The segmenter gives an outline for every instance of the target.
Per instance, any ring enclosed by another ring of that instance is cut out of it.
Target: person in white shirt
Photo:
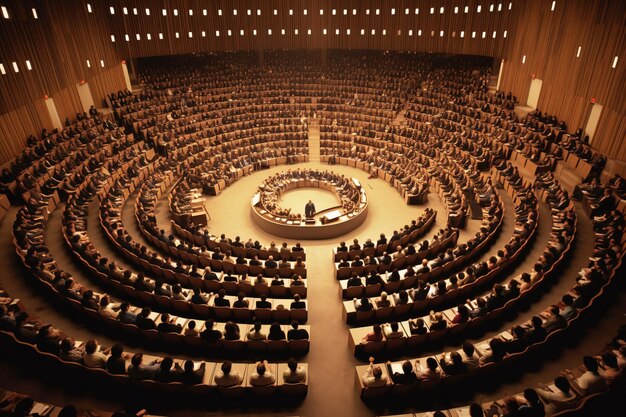
[[[376,304],[377,308],[383,308],[388,307],[392,304],[388,298],[388,294],[384,291],[382,292],[381,293],[380,298],[376,299]]]
[[[399,329],[399,325],[398,322],[394,321],[389,324],[384,324],[383,327],[383,332],[387,340],[392,339],[400,338],[404,336],[404,332],[403,331]]]
[[[306,378],[306,371],[302,367],[298,365],[297,361],[293,358],[288,359],[288,369],[283,372],[283,378],[286,383],[301,383],[305,382]]]
[[[584,356],[583,362],[587,371],[577,378],[575,379],[571,376],[571,372],[566,371],[566,376],[570,377],[571,382],[578,386],[584,395],[588,395],[605,391],[606,389],[606,382],[602,376],[598,373],[598,364],[596,359],[589,356]]]
[[[267,369],[267,360],[262,362],[258,362],[256,366],[256,370],[250,377],[250,385],[255,386],[267,386],[271,385],[275,383],[275,376],[271,371]]]
[[[257,321],[257,322],[254,323],[253,328],[251,328],[248,332],[246,336],[247,340],[252,341],[262,341],[267,339],[267,335],[261,331],[262,327],[261,323]]]
[[[221,366],[221,370],[216,373],[215,378],[215,382],[217,386],[222,387],[229,387],[236,386],[241,384],[243,379],[239,373],[235,371],[232,371],[232,363],[229,361],[224,361]]]
[[[99,305],[98,314],[105,318],[116,319],[118,314],[114,309],[116,306],[111,303],[108,295],[106,295],[101,298]]]
[[[364,386],[368,388],[382,387],[387,385],[388,381],[386,376],[384,376],[381,367],[378,365],[373,365],[374,358],[370,358],[370,365],[362,377],[362,381]]]
[[[556,388],[554,391],[546,389],[538,388],[536,391],[541,398],[546,404],[545,410],[547,415],[549,415],[575,406],[576,396],[571,392],[571,388],[567,378],[560,376],[555,379],[554,384]]]
[[[92,339],[85,343],[85,354],[83,357],[83,362],[86,367],[93,368],[106,368],[107,358],[106,354],[98,350],[98,345],[97,341]]]

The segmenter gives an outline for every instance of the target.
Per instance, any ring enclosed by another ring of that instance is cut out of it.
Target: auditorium
[[[0,0],[0,415],[19,417],[277,416],[282,417],[481,417],[624,416],[626,408],[626,128],[626,0]]]

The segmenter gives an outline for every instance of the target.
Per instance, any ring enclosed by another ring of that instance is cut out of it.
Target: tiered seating
[[[543,412],[548,416],[573,416],[577,415],[588,406],[592,407],[596,400],[601,398],[609,393],[617,393],[625,387],[626,380],[623,375],[615,379],[607,377],[607,372],[615,372],[612,363],[622,361],[626,358],[624,354],[626,343],[624,335],[618,335],[598,354],[594,357],[589,356],[584,358],[583,362],[596,367],[597,371],[591,371],[585,364],[573,369],[563,369],[553,382],[538,385],[538,389],[529,388],[522,392],[493,401],[472,404],[472,405],[452,408],[435,412],[422,412],[390,416],[387,417],[457,417],[479,415],[506,415],[519,411],[521,406],[525,406],[534,411]],[[563,393],[559,386],[568,388],[567,395],[560,395],[564,400],[552,400],[543,393]],[[583,388],[579,385],[581,380],[586,380],[587,386]],[[588,382],[590,377],[592,382]]]
[[[250,54],[218,55],[191,63],[191,67],[151,68],[142,77],[145,89],[139,93],[121,92],[110,97],[116,119],[134,134],[125,137],[121,129],[91,118],[35,146],[2,177],[12,182],[20,176],[20,192],[27,200],[14,225],[15,249],[26,267],[50,293],[86,320],[142,345],[206,356],[255,358],[269,355],[281,359],[306,353],[309,348],[307,317],[306,283],[305,253],[299,245],[263,248],[260,243],[211,235],[196,215],[193,199],[204,194],[215,196],[239,178],[270,166],[308,161],[307,129],[311,119],[320,124],[322,161],[357,167],[395,187],[408,204],[425,204],[436,193],[445,207],[446,226],[424,240],[438,213],[427,208],[414,224],[394,232],[391,238],[334,251],[333,257],[343,299],[345,321],[369,326],[350,328],[349,347],[356,356],[407,354],[409,360],[356,366],[357,386],[364,399],[428,393],[485,376],[492,376],[542,354],[582,320],[588,310],[597,305],[616,279],[626,245],[623,233],[626,202],[604,196],[596,184],[582,186],[583,206],[593,219],[596,232],[594,254],[562,301],[527,321],[463,349],[427,354],[498,323],[503,314],[513,315],[524,302],[558,278],[558,269],[570,258],[577,227],[576,207],[570,198],[569,183],[559,182],[551,172],[556,166],[580,167],[583,176],[596,173],[603,161],[549,117],[533,114],[520,123],[512,110],[516,99],[500,93],[487,95],[488,72],[484,63],[468,59],[466,64],[450,58],[405,56],[398,54],[364,60],[357,55],[333,56],[325,69],[308,61],[305,55],[268,54],[266,67],[250,66]],[[138,388],[196,395],[253,392],[259,395],[282,393],[293,396],[306,394],[307,383],[287,384],[281,379],[286,362],[268,364],[278,381],[264,388],[252,387],[248,378],[256,369],[253,363],[233,363],[246,382],[234,388],[219,388],[215,378],[221,371],[218,362],[174,363],[205,371],[190,383],[140,382],[125,374],[129,364],[125,359],[123,377],[62,360],[56,355],[19,340],[10,333],[1,333],[4,340],[88,378],[93,377]],[[48,216],[65,195],[69,195],[63,218],[63,233],[69,247],[90,276],[116,295],[99,293],[60,269],[45,245],[44,234]],[[551,208],[552,234],[532,270],[509,277],[506,270],[522,257],[536,234],[540,200]],[[96,196],[100,201],[100,225],[111,242],[133,265],[119,264],[96,247],[88,232],[89,208]],[[123,207],[134,194],[135,219],[143,238],[131,235],[122,219]],[[505,214],[515,216],[514,232],[500,248],[490,248],[502,228]],[[156,212],[167,193],[172,224],[158,224]],[[470,208],[479,231],[461,243],[459,229],[476,224],[469,220]],[[7,297],[9,307],[18,315],[24,308]],[[512,198],[513,211],[505,213],[503,198]],[[466,409],[447,410],[448,415],[465,415]],[[28,325],[39,331],[42,326],[31,320]],[[145,154],[144,143],[156,150]],[[27,171],[23,161],[35,162]],[[163,359],[146,355],[144,361]],[[302,337],[281,337],[281,332]]]
[[[74,168],[105,145],[123,137],[123,133],[116,129],[110,120],[104,120],[96,113],[89,117],[81,115],[79,119],[73,124],[66,122],[66,128],[61,131],[50,134],[44,129],[40,140],[30,136],[28,142],[30,147],[23,151],[21,155],[3,167],[2,176],[3,187],[18,200],[23,201],[29,199],[31,191],[40,192],[46,195],[52,195],[58,190],[64,189],[71,191],[70,183],[65,178]],[[106,136],[104,132],[112,132]]]
[[[537,227],[537,200],[533,194],[526,194],[522,188],[516,190],[505,177],[501,177],[515,204],[516,227],[513,235],[508,243],[494,255],[495,261],[487,262],[487,268],[481,267],[480,263],[471,266],[472,275],[460,274],[453,279],[449,278],[431,286],[420,285],[414,290],[407,290],[409,309],[398,303],[401,297],[392,297],[388,307],[378,307],[379,299],[373,301],[375,318],[380,319],[390,318],[401,319],[407,314],[407,310],[413,315],[430,311],[457,302],[459,307],[440,310],[446,326],[431,329],[433,315],[425,315],[418,317],[422,323],[418,324],[418,319],[398,321],[400,334],[390,339],[384,334],[390,329],[390,323],[382,324],[383,334],[381,340],[367,340],[372,327],[351,328],[349,342],[352,351],[358,356],[384,351],[391,351],[404,348],[411,349],[422,349],[429,344],[436,343],[449,336],[457,336],[469,330],[480,329],[488,318],[500,316],[504,308],[512,308],[514,296],[531,290],[534,281],[529,274],[527,281],[520,280],[520,276],[514,278],[516,284],[512,285],[510,280],[507,286],[498,284],[507,295],[505,300],[496,304],[486,302],[490,292],[470,301],[466,298],[478,289],[498,279],[503,279],[507,269],[526,249],[532,240]],[[494,178],[501,178],[494,172]]]
[[[262,395],[284,395],[288,397],[299,397],[306,395],[308,382],[288,383],[284,377],[290,373],[287,362],[265,363],[266,370],[276,376],[274,383],[260,387],[250,384],[250,377],[257,372],[257,363],[233,363],[231,372],[240,374],[241,380],[240,384],[220,385],[218,378],[222,373],[220,364],[215,362],[183,360],[175,359],[171,361],[174,368],[187,369],[189,363],[191,367],[177,378],[170,378],[170,382],[159,378],[156,364],[162,363],[166,357],[140,354],[124,353],[122,345],[112,347],[96,346],[96,352],[106,352],[105,355],[119,348],[119,372],[112,372],[109,365],[102,367],[83,364],[81,360],[71,360],[62,356],[64,352],[60,349],[60,341],[67,339],[66,335],[26,312],[22,304],[0,289],[3,302],[12,316],[16,318],[16,327],[12,330],[0,330],[0,343],[4,344],[8,343],[20,350],[22,354],[31,356],[45,366],[58,368],[67,375],[73,375],[93,381],[114,384],[118,387],[149,392],[159,389],[170,394],[217,395],[241,396],[245,394]],[[75,341],[73,349],[85,348],[89,342]],[[148,365],[143,371],[137,371],[136,358],[140,364]],[[33,271],[43,278],[44,269],[34,268]],[[300,369],[307,375],[308,371],[306,364],[299,364]],[[44,333],[52,343],[42,343]]]
[[[516,327],[508,334],[504,332],[488,341],[476,344],[476,351],[481,358],[481,365],[475,372],[482,374],[488,369],[495,370],[500,369],[505,364],[515,363],[517,359],[525,358],[527,352],[539,350],[545,345],[556,339],[565,332],[569,326],[574,325],[586,310],[590,309],[594,302],[599,299],[616,277],[615,273],[621,265],[624,252],[624,243],[616,250],[612,248],[610,254],[605,252],[607,242],[602,235],[596,235],[596,245],[604,256],[600,259],[592,257],[589,270],[583,270],[582,278],[578,278],[577,282],[568,295],[569,300],[560,306],[552,306],[539,316],[535,316],[531,322]],[[552,270],[564,259],[575,233],[571,225],[571,221],[567,221],[568,215],[557,209],[554,188],[558,184],[548,176],[542,179],[542,185],[549,194],[545,198],[552,205],[553,221],[553,230],[559,230],[569,236],[569,241],[565,243],[564,251],[557,250],[557,246],[544,252],[544,256],[556,250],[558,258],[551,258],[549,269],[543,273],[542,278],[530,287],[530,289],[546,280]],[[536,335],[538,329],[543,329],[544,336],[536,340],[529,337],[523,339],[525,347],[521,352],[509,352],[506,348],[507,342],[516,338],[521,340],[524,333]],[[454,381],[468,376],[466,372],[459,374],[451,374],[441,373],[435,369],[439,376],[430,382],[429,387],[435,388],[442,382]],[[362,396],[367,397],[388,392],[390,387],[386,385],[372,390],[363,386]],[[398,386],[398,392],[403,394],[414,389],[410,387]],[[565,319],[560,313],[569,307],[569,319]],[[415,363],[417,371],[422,365],[419,360]],[[570,203],[569,213],[574,213]],[[365,371],[363,366],[356,371]],[[395,385],[391,383],[392,393]],[[425,389],[423,383],[419,389]]]

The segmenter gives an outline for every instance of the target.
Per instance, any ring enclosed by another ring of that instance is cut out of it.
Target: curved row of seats
[[[66,122],[66,126],[60,131],[56,130],[50,133],[44,128],[39,139],[31,135],[27,140],[27,146],[20,155],[3,165],[1,180],[4,188],[19,200],[23,194],[32,190],[38,191],[49,181],[51,187],[63,180],[64,174],[72,170],[66,166],[72,163],[73,158],[80,155],[80,150],[86,149],[85,145],[108,130],[113,131],[115,127],[106,118],[102,119],[98,113],[94,115],[81,117],[72,123]],[[49,171],[54,166],[54,172]]]
[[[554,327],[549,331],[546,339],[530,343],[523,351],[509,354],[500,348],[498,354],[494,353],[495,345],[492,341],[497,338],[504,342],[514,339],[515,329],[510,333],[504,332],[487,343],[476,344],[479,356],[487,355],[492,357],[475,370],[448,376],[442,379],[438,378],[431,379],[426,383],[417,385],[420,390],[439,386],[441,382],[462,380],[479,372],[482,376],[487,369],[500,369],[502,365],[514,363],[527,357],[530,351],[540,351],[540,347],[545,345],[567,331],[568,327],[579,321],[579,317],[584,316],[585,312],[600,302],[604,293],[610,290],[610,286],[620,278],[617,273],[623,261],[626,246],[626,242],[622,242],[621,246],[613,257],[603,257],[601,264],[599,259],[591,257],[591,267],[596,273],[576,280],[576,284],[568,293],[574,300],[572,306],[576,309],[564,327]],[[594,254],[605,252],[608,243],[599,232],[595,237]],[[379,395],[381,392],[388,393],[390,386],[382,385],[368,394],[369,388],[363,387],[362,393],[366,397]],[[533,323],[531,328],[538,325],[542,326],[543,318],[548,319],[555,314],[550,307],[545,313],[541,314],[538,323]],[[403,394],[414,391],[415,385],[405,385],[397,387],[397,392]],[[564,259],[566,252],[562,252],[558,260],[550,266],[549,272]],[[553,216],[558,216],[560,211],[553,209]],[[545,182],[543,186],[550,184],[554,186],[555,182]],[[554,202],[548,198],[549,203],[554,207]],[[365,370],[361,368],[356,372]],[[556,227],[560,227],[556,221]],[[570,240],[568,247],[572,244]],[[598,226],[597,221],[594,226]],[[495,358],[496,355],[502,355]],[[379,387],[381,391],[377,392]]]
[[[412,221],[411,225],[406,225],[399,229],[401,231],[395,230],[389,241],[382,233],[380,238],[375,245],[373,240],[369,239],[358,249],[351,249],[344,244],[333,249],[333,256],[334,262],[339,262],[343,260],[353,260],[357,257],[363,259],[368,256],[382,256],[384,252],[391,253],[399,247],[405,248],[409,243],[413,243],[430,230],[436,221],[437,211],[427,208],[417,219]],[[380,242],[384,236],[385,243]],[[367,244],[371,241],[371,245]]]
[[[103,299],[105,294],[98,294],[92,291],[89,297],[92,304],[87,302],[85,294],[90,291],[87,287],[80,288],[80,293],[83,298],[81,302],[68,296],[69,291],[76,291],[58,282],[60,278],[67,282],[70,278],[54,268],[52,258],[45,263],[37,263],[39,268],[30,268],[29,261],[36,253],[26,249],[26,255],[23,254],[24,249],[17,245],[16,249],[25,264],[51,292],[64,302],[88,318],[114,330],[118,335],[121,331],[132,336],[138,336],[145,341],[156,342],[167,342],[174,347],[186,345],[193,347],[199,347],[202,352],[207,352],[207,348],[212,351],[218,351],[223,347],[235,351],[245,348],[258,352],[267,349],[273,352],[306,352],[308,348],[308,340],[267,342],[263,343],[255,343],[239,338],[227,341],[219,341],[207,345],[199,336],[191,337],[181,334],[173,333],[165,333],[154,330],[141,329],[135,325],[124,323],[101,313],[104,306],[97,307],[94,301]],[[48,208],[54,208],[53,201],[51,206],[41,205],[35,219],[39,222],[44,222]],[[181,329],[191,321],[180,317],[169,317],[175,323],[181,325]],[[100,172],[94,175],[95,179],[103,185],[106,181],[106,176]],[[79,195],[84,196],[90,185],[86,183],[79,191]],[[128,311],[136,315],[141,309],[132,306]],[[73,204],[72,197],[65,208],[70,212]],[[159,317],[159,313],[150,313],[149,319],[155,319]],[[215,325],[215,330],[220,330],[224,328],[224,323]],[[93,275],[103,275],[97,269],[93,268]],[[199,332],[205,329],[203,324],[196,327]],[[85,231],[74,230],[79,235]],[[111,301],[110,305],[120,305]],[[43,248],[37,246],[37,250],[43,250]],[[119,168],[122,172],[124,167]]]
[[[459,374],[443,374],[439,377],[421,383],[405,385],[392,383],[391,375],[386,371],[386,365],[377,365],[383,370],[383,374],[390,383],[374,388],[365,387],[361,378],[366,372],[369,365],[361,366],[356,368],[357,378],[361,388],[362,398],[368,399],[385,395],[406,395],[417,390],[422,391],[443,388],[443,384],[449,385],[458,383],[467,379],[499,371],[506,366],[512,366],[528,357],[533,353],[539,352],[548,344],[559,343],[560,337],[566,332],[568,327],[573,325],[584,312],[592,306],[596,300],[601,298],[603,292],[608,290],[608,286],[615,278],[615,271],[621,264],[621,258],[618,263],[611,268],[611,272],[606,282],[595,296],[590,299],[588,304],[581,308],[575,316],[569,320],[567,327],[549,333],[545,339],[539,342],[530,344],[521,352],[506,355],[494,362],[486,362],[475,369]],[[490,355],[493,344],[489,343],[492,339],[475,344],[475,351],[479,357]],[[429,357],[434,357],[434,354],[415,360],[415,371],[425,370],[426,366],[425,360]],[[495,337],[505,342],[513,339],[513,333],[506,331]],[[465,352],[460,349],[459,354],[464,358]],[[550,313],[546,310],[544,317],[548,318]],[[392,363],[391,369],[398,369]]]
[[[282,277],[291,277],[295,274],[306,279],[306,267],[302,262],[288,261],[292,251],[289,251],[285,260],[287,265],[282,264],[278,266],[278,262],[281,257],[279,251],[275,252],[276,258],[272,257],[277,264],[276,268],[264,267],[257,265],[248,265],[246,260],[234,259],[230,257],[230,250],[222,253],[221,248],[214,252],[203,245],[199,246],[192,240],[186,240],[182,242],[172,236],[167,236],[164,229],[159,227],[155,213],[158,200],[163,196],[165,190],[169,189],[176,180],[173,174],[162,176],[159,181],[144,182],[138,193],[135,206],[135,215],[139,228],[146,239],[163,252],[168,253],[178,260],[182,260],[185,265],[210,266],[213,270],[231,273],[235,271],[239,274],[260,275],[272,277],[278,274]]]
[[[57,354],[40,349],[37,344],[37,339],[29,340],[21,340],[14,332],[2,330],[0,334],[0,343],[9,344],[13,349],[17,348],[21,355],[29,355],[44,367],[53,367],[64,374],[88,379],[96,383],[105,383],[120,390],[126,388],[135,390],[144,389],[153,394],[155,389],[172,394],[208,395],[212,394],[227,395],[233,397],[251,394],[257,396],[282,395],[294,398],[305,396],[308,390],[308,369],[307,364],[298,364],[305,372],[306,378],[303,382],[295,383],[286,383],[283,375],[288,369],[287,362],[267,363],[265,368],[275,375],[275,382],[264,386],[254,386],[250,384],[250,376],[256,372],[256,363],[232,363],[232,372],[238,372],[242,379],[241,383],[228,386],[220,386],[216,381],[216,376],[221,373],[220,364],[206,361],[193,361],[193,367],[195,371],[203,371],[193,377],[199,381],[181,382],[159,382],[148,377],[144,377],[140,379],[132,378],[125,372],[132,367],[131,361],[132,351],[121,357],[125,362],[123,373],[112,373],[104,369],[96,367],[89,367],[79,362],[64,360]],[[34,317],[29,316],[19,303],[13,305],[12,312],[15,316],[22,315],[27,316],[25,325],[36,331],[45,326]],[[142,364],[161,363],[165,357],[148,355],[142,355]],[[102,346],[97,346],[98,351],[108,352],[109,348]],[[176,359],[173,364],[183,367],[184,361]],[[81,346],[84,342],[76,341],[76,346]],[[62,340],[66,336],[61,333],[58,338]]]
[[[511,398],[515,399],[513,407],[529,404],[527,410],[541,409],[545,411],[545,415],[552,417],[579,416],[583,410],[598,412],[594,407],[598,405],[597,400],[602,400],[605,396],[614,393],[618,394],[625,389],[626,380],[623,376],[612,383],[610,387],[605,382],[583,389],[577,384],[577,379],[589,371],[585,365],[572,369],[562,369],[557,377],[565,377],[569,383],[571,397],[564,401],[555,402],[544,400],[539,396],[540,407],[531,404],[523,391],[494,401],[475,403],[470,406],[463,406],[440,410],[436,412],[431,411],[389,416],[386,417],[460,417],[474,415],[472,410],[478,410],[483,413],[478,415],[506,415],[523,409],[511,409]],[[622,360],[621,347],[626,341],[618,335],[600,352],[594,357],[599,358],[598,369],[604,371],[609,367],[603,362],[605,355],[617,357]],[[560,392],[553,382],[547,382],[538,387],[549,392]]]
[[[223,261],[219,260],[211,259],[207,259],[208,262],[202,262],[206,257],[198,257],[198,259],[190,256],[188,262],[182,262],[183,264],[187,263],[195,265],[198,267],[206,267],[208,263],[217,271],[225,270],[225,266]],[[135,254],[141,256],[148,264],[143,268],[148,272],[152,271],[154,263],[151,261],[155,258],[150,255],[150,251],[145,254]],[[178,253],[178,259],[182,261],[182,252],[173,246],[159,240],[159,245],[166,244],[168,252],[173,255]],[[107,227],[107,231],[112,240],[117,246],[120,238],[114,234],[110,227]],[[199,157],[193,153],[185,159],[187,159],[194,157],[198,160],[203,160],[204,154],[203,152]],[[274,271],[267,272],[263,270],[257,273],[264,273],[265,276],[273,276],[275,275]],[[119,220],[111,220],[105,218],[106,222],[118,224]],[[122,207],[121,206],[116,210],[113,211],[119,215],[122,211],[118,209]],[[296,271],[290,270],[290,277]],[[152,236],[152,240],[158,240],[156,236]],[[134,243],[131,241],[132,244],[129,246],[135,247]],[[166,177],[172,181],[173,177]],[[304,272],[305,277],[307,275],[303,270],[299,272]],[[177,252],[172,253],[175,248]],[[123,203],[123,200],[118,203]],[[269,275],[268,274],[269,272],[273,272]],[[183,163],[186,161],[184,160],[181,162]]]
[[[88,234],[71,224],[76,224],[74,211],[86,213],[86,206],[97,192],[106,193],[108,182],[97,184],[98,178],[94,177],[94,184],[84,184],[85,190],[89,185],[90,191],[86,192],[80,200],[70,200],[66,208],[64,224],[64,233],[66,240],[76,256],[86,265],[92,269],[93,276],[103,279],[111,286],[115,286],[128,296],[147,304],[156,306],[167,311],[175,311],[180,314],[191,315],[196,315],[203,318],[214,317],[227,321],[233,317],[238,319],[251,320],[253,316],[262,321],[275,321],[284,322],[294,320],[306,322],[306,300],[301,300],[305,308],[293,310],[279,307],[282,303],[272,300],[267,300],[272,308],[255,309],[251,308],[232,308],[225,306],[214,305],[216,297],[227,301],[230,306],[237,298],[219,294],[208,298],[206,303],[194,303],[186,301],[186,297],[176,299],[172,297],[160,295],[156,290],[164,290],[170,293],[173,288],[162,284],[158,288],[156,280],[144,275],[140,282],[131,272],[117,266],[111,267],[108,262],[101,257],[95,248],[90,248]],[[251,298],[248,303],[255,305],[259,301]],[[112,175],[117,182],[117,175],[122,176],[123,172]],[[199,290],[204,287],[194,287],[190,280],[190,286]],[[73,210],[72,204],[77,204],[76,210]],[[148,166],[145,173],[152,172]],[[136,180],[137,185],[141,180]],[[82,220],[80,224],[86,224]]]
[[[344,312],[347,322],[357,324],[391,319],[400,320],[408,315],[413,316],[432,310],[437,310],[442,306],[451,304],[455,302],[464,302],[471,294],[493,282],[505,278],[505,273],[508,267],[527,250],[536,232],[537,222],[535,221],[530,229],[526,231],[526,236],[520,235],[523,229],[519,226],[526,220],[522,214],[516,215],[516,230],[508,244],[504,245],[505,249],[515,242],[517,248],[514,252],[503,258],[482,273],[475,273],[480,269],[473,266],[474,274],[474,279],[462,284],[454,283],[448,278],[438,282],[444,282],[446,290],[443,294],[439,294],[439,285],[422,288],[413,276],[407,278],[405,271],[402,283],[407,282],[411,284],[405,287],[408,299],[404,303],[398,295],[388,298],[390,306],[384,307],[377,306],[376,300],[372,300],[373,312],[357,312],[353,302],[348,301],[344,302]],[[353,351],[356,352],[356,347],[367,332],[362,329],[351,329]],[[530,211],[537,212],[537,200],[527,202]],[[516,208],[525,206],[517,196],[513,195]],[[505,187],[512,193],[517,193],[513,187],[506,186],[508,183],[505,178]],[[406,321],[406,334],[410,336],[413,332]],[[424,340],[428,338],[428,333],[415,339]],[[386,345],[380,344],[376,348],[372,345],[369,349],[376,349]],[[389,288],[391,294],[400,288]],[[414,285],[416,289],[416,293],[410,290]],[[372,296],[366,292],[364,296]],[[421,295],[416,295],[417,290]]]

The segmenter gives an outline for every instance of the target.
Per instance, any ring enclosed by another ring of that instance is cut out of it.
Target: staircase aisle
[[[408,101],[406,101],[404,108],[399,111],[391,125],[397,126],[401,125],[404,122],[406,114],[408,110],[410,105]]]
[[[319,119],[313,118],[309,120],[308,130],[309,148],[309,160],[312,162],[321,162],[320,153],[320,130]]]

